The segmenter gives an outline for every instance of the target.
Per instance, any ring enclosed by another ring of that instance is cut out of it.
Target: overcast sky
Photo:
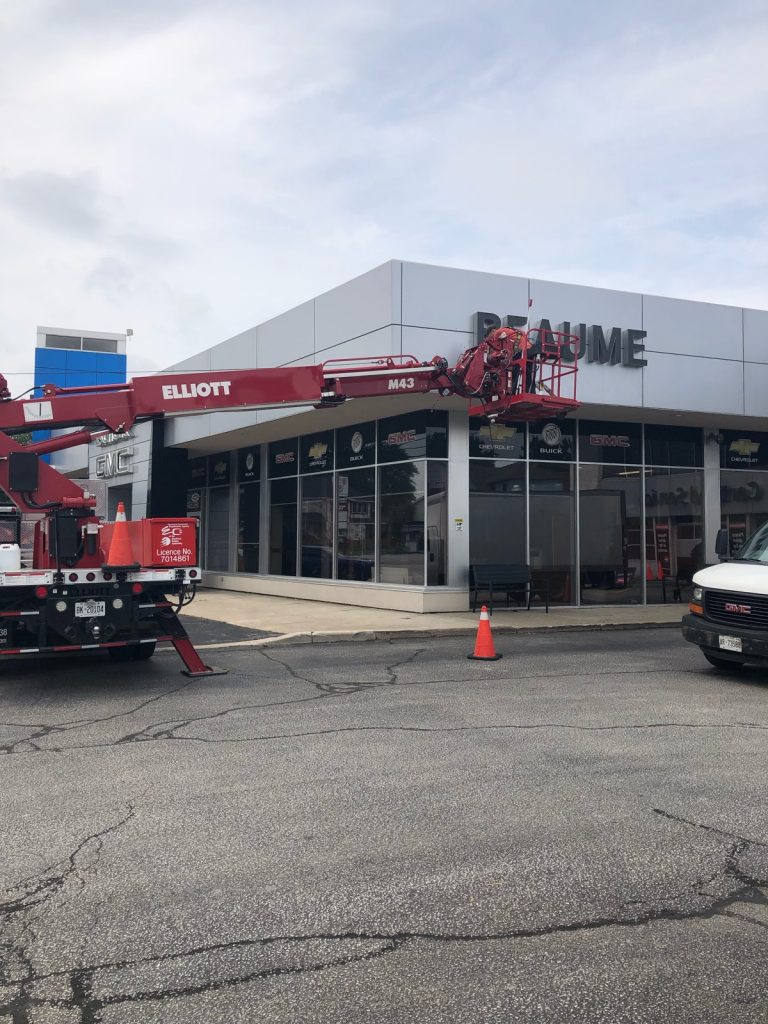
[[[134,328],[129,370],[155,369],[212,345],[392,257],[766,308],[768,304],[768,4],[763,0],[644,0],[407,0],[0,0],[0,366],[17,392],[31,366],[37,324],[112,331]]]

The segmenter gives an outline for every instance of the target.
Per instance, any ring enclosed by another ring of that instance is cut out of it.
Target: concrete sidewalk
[[[277,636],[250,642],[261,644],[383,639],[433,636],[473,635],[477,628],[479,613],[465,612],[421,614],[208,589],[199,591],[193,603],[183,611],[183,615],[228,623],[234,626],[273,633]],[[620,629],[678,625],[687,606],[679,603],[654,606],[609,606],[573,608],[552,608],[548,614],[542,609],[515,609],[497,608],[492,619],[493,632],[515,632],[532,630],[605,629]]]

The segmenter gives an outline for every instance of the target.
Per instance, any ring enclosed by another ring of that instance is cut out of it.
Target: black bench
[[[549,589],[548,578],[543,575],[534,581],[530,566],[523,564],[470,565],[470,588],[473,592],[472,611],[476,610],[479,593],[487,591],[489,610],[493,611],[493,592],[505,594],[507,607],[509,607],[510,594],[522,594],[523,599],[527,601],[527,609],[530,610],[532,598],[535,592],[545,600],[547,614],[549,610]]]

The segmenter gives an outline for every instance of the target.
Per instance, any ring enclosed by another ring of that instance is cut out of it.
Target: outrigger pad
[[[216,667],[206,667],[206,669],[199,671],[181,670],[181,674],[191,678],[225,675],[228,674],[228,670]]]

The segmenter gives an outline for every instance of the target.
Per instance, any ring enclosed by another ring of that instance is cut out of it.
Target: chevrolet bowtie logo
[[[747,438],[740,438],[740,439],[733,441],[730,446],[730,451],[744,456],[757,454],[759,447],[759,442],[754,442]]]
[[[308,457],[313,460],[322,458],[328,452],[328,445],[320,442],[312,444],[308,451]]]

